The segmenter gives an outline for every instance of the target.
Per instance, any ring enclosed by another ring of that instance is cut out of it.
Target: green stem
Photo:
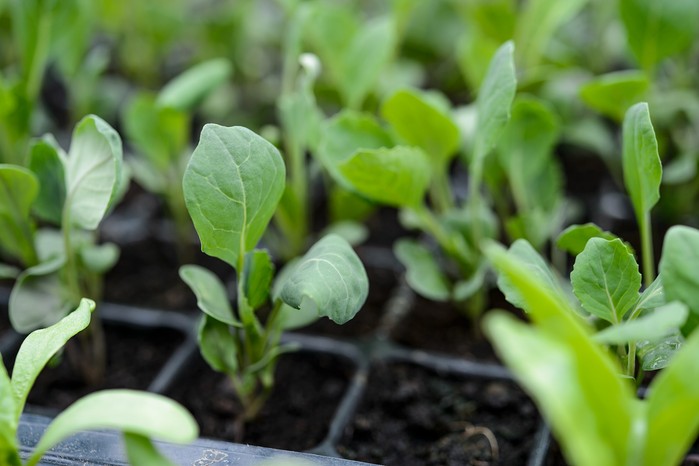
[[[448,166],[444,165],[441,165],[435,169],[433,182],[430,188],[430,198],[435,207],[438,212],[442,213],[446,212],[454,207],[454,199],[449,182],[448,171]]]
[[[458,263],[463,273],[467,273],[471,270],[474,259],[472,251],[468,250],[468,246],[463,242],[457,243],[458,240],[454,238],[445,230],[432,212],[424,205],[420,205],[411,209],[419,219],[423,229],[433,237],[444,251]]]
[[[627,355],[627,365],[626,372],[629,377],[635,377],[635,373],[636,351],[636,343],[632,341],[629,345],[629,349]]]
[[[26,94],[32,105],[36,102],[44,72],[46,61],[51,43],[52,16],[51,12],[42,11],[37,28],[36,46],[31,61],[27,64],[26,85]]]
[[[640,229],[642,252],[643,274],[644,283],[645,287],[649,287],[655,279],[654,258],[652,239],[652,234],[650,217],[650,213],[646,212],[644,215],[640,224]]]

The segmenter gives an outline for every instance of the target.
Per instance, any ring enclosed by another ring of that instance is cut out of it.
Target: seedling
[[[20,207],[7,232],[17,232],[12,241],[6,244],[14,251],[19,251],[27,268],[19,274],[10,296],[9,313],[11,323],[17,332],[24,333],[54,324],[74,308],[84,295],[99,300],[102,292],[102,276],[117,260],[120,251],[113,243],[97,244],[96,229],[108,210],[120,199],[123,189],[121,140],[118,135],[107,123],[95,116],[87,116],[76,126],[69,153],[65,154],[52,137],[47,136],[33,144],[29,160],[30,171],[22,169],[0,169],[3,174],[15,176],[13,183],[8,184],[15,192],[8,197],[0,199],[4,204],[0,209],[7,211],[16,206]],[[94,383],[101,378],[104,370],[104,343],[99,324],[95,322],[86,333],[81,334],[82,352],[70,356],[88,382]],[[34,233],[33,220],[27,215],[30,210],[45,223],[57,226],[60,230],[45,228]],[[28,182],[20,189],[19,181]]]
[[[199,266],[187,265],[180,269],[180,276],[192,289],[204,314],[199,325],[199,344],[202,355],[213,369],[227,374],[243,406],[243,410],[235,421],[236,436],[241,439],[245,422],[256,417],[273,388],[275,368],[279,355],[293,348],[288,345],[280,345],[282,331],[305,325],[323,315],[340,324],[347,322],[359,311],[368,294],[368,279],[361,262],[347,242],[338,236],[330,235],[320,240],[301,258],[290,264],[279,274],[273,287],[274,267],[268,251],[256,247],[275,211],[284,190],[285,168],[281,155],[273,145],[246,128],[207,124],[202,131],[200,141],[193,153],[183,179],[185,202],[201,241],[202,251],[227,263],[236,271],[236,309],[231,307],[225,285],[214,274]],[[271,302],[267,317],[263,322],[257,314]]]
[[[129,390],[106,390],[83,397],[65,410],[52,421],[24,464],[20,458],[20,446],[17,439],[18,423],[28,395],[36,379],[45,366],[71,337],[82,331],[89,325],[91,312],[95,309],[95,302],[83,298],[75,310],[50,327],[32,332],[23,342],[16,356],[11,379],[0,357],[0,397],[3,415],[0,421],[0,457],[4,466],[37,465],[42,456],[52,447],[77,432],[92,429],[116,429],[123,432],[126,450],[130,463],[137,465],[149,464],[168,465],[173,464],[158,452],[150,438],[155,437],[169,442],[186,443],[195,440],[198,435],[198,428],[192,416],[179,404],[160,395]]]
[[[496,269],[521,298],[533,321],[532,326],[523,323],[507,313],[494,311],[484,318],[485,330],[498,353],[536,402],[560,443],[565,457],[570,463],[583,466],[614,465],[667,465],[680,463],[682,456],[694,440],[699,430],[699,418],[694,414],[699,405],[699,393],[694,382],[699,375],[699,366],[696,355],[699,350],[699,332],[691,334],[681,350],[676,353],[667,366],[651,383],[645,400],[638,400],[635,395],[635,386],[627,379],[619,377],[620,367],[592,335],[592,329],[575,315],[575,310],[540,277],[532,273],[530,265],[496,245],[488,245],[486,252]],[[663,313],[672,309],[686,309],[689,302],[673,301],[656,312]],[[690,253],[696,255],[696,248]]]

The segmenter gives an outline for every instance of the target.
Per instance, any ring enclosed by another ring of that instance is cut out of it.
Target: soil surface
[[[267,447],[298,451],[308,450],[319,444],[326,436],[331,420],[346,389],[353,369],[351,363],[341,358],[324,354],[299,352],[283,355],[277,365],[275,386],[279,389],[274,390],[257,419],[246,426],[244,443]],[[231,441],[233,437],[233,420],[241,407],[226,376],[212,370],[202,358],[197,358],[168,395],[186,406],[196,418],[201,430],[200,436]]]
[[[62,410],[79,398],[94,391],[111,388],[146,389],[166,362],[177,346],[185,339],[179,331],[163,328],[145,329],[113,325],[105,326],[107,353],[107,366],[106,377],[103,383],[96,386],[86,386],[80,376],[68,363],[66,357],[57,367],[46,367],[38,378],[28,398],[29,404],[57,410]]]
[[[526,463],[539,420],[535,407],[522,391],[510,384],[498,381],[467,380],[436,374],[426,369],[407,364],[385,365],[376,365],[370,377],[365,397],[354,420],[348,427],[337,450],[344,456],[351,459],[384,464],[405,466],[454,465],[522,465]]]

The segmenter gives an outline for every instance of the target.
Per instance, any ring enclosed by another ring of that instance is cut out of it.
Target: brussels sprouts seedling
[[[361,262],[347,242],[338,236],[330,235],[320,240],[301,258],[290,264],[279,274],[273,288],[274,267],[268,251],[255,248],[276,209],[285,186],[285,168],[281,155],[273,145],[246,128],[207,124],[202,131],[200,141],[192,155],[183,180],[185,202],[201,241],[203,252],[227,262],[237,272],[236,309],[232,308],[224,285],[214,274],[199,266],[187,265],[180,268],[180,275],[197,296],[199,309],[204,312],[199,328],[199,342],[202,355],[212,368],[228,375],[244,409],[235,421],[237,437],[241,439],[245,423],[257,415],[273,387],[275,366],[279,355],[292,348],[280,344],[281,333],[285,330],[305,325],[323,315],[341,324],[351,319],[362,306],[368,294],[368,278]],[[271,301],[271,309],[264,323],[256,313]]]
[[[16,357],[11,378],[8,374],[0,356],[0,403],[3,412],[0,422],[0,457],[4,466],[36,465],[48,450],[63,440],[80,431],[92,429],[115,429],[123,431],[127,455],[133,465],[155,464],[164,466],[173,464],[157,451],[150,439],[154,437],[170,442],[185,443],[195,440],[198,434],[198,428],[192,416],[179,404],[160,395],[129,390],[106,390],[83,397],[57,416],[48,427],[25,463],[21,462],[17,433],[20,416],[31,388],[42,369],[70,338],[83,330],[89,325],[91,312],[96,308],[93,301],[83,299],[75,310],[50,327],[32,332],[23,342]]]

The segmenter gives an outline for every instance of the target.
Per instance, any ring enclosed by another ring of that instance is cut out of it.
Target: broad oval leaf
[[[95,303],[88,299],[82,299],[77,309],[72,312],[50,327],[32,332],[23,342],[16,356],[12,376],[12,387],[17,409],[16,414],[19,417],[27,397],[37,377],[47,363],[66,343],[72,337],[87,327],[90,323],[91,313],[95,308]]]
[[[33,239],[34,227],[30,217],[30,211],[39,193],[39,185],[36,176],[30,171],[23,167],[6,164],[0,164],[0,249],[23,262],[27,266],[35,265],[37,259],[36,252],[32,243]]]
[[[613,118],[617,121],[621,121],[625,113],[630,106],[644,99],[650,84],[645,73],[636,69],[609,73],[595,78],[580,87],[580,96],[587,105],[605,115]]]
[[[38,217],[60,227],[63,207],[65,202],[66,195],[64,157],[59,146],[53,137],[49,135],[33,142],[30,151],[28,165],[39,181],[40,187],[38,196],[32,207],[33,211]]]
[[[74,130],[66,167],[66,201],[64,207],[63,218],[68,220],[71,225],[63,225],[65,229],[72,225],[89,230],[95,230],[112,203],[117,197],[121,180],[123,159],[121,139],[115,130],[99,117],[91,115],[82,119]]]
[[[625,115],[623,126],[623,152],[622,157],[624,180],[626,188],[631,198],[638,222],[641,223],[644,217],[659,200],[659,189],[662,179],[662,167],[658,152],[658,146],[647,103],[639,103],[630,108]]]
[[[605,344],[614,344],[619,345],[644,340],[650,343],[655,342],[677,332],[687,319],[688,309],[684,304],[676,301],[652,310],[636,319],[625,321],[617,325],[611,326],[597,333],[593,338],[598,342]]]
[[[626,30],[629,47],[642,67],[651,72],[661,59],[689,50],[699,31],[699,2],[692,0],[657,1],[652,0],[621,0],[619,5],[621,18]]]
[[[20,333],[27,333],[40,328],[55,324],[69,312],[72,306],[66,299],[64,287],[58,275],[60,269],[64,263],[64,256],[59,256],[27,269],[20,274],[12,289],[8,306],[10,321],[14,329]]]
[[[350,320],[362,307],[368,295],[368,277],[360,260],[349,244],[338,235],[328,235],[316,243],[303,257],[283,284],[280,297],[283,302],[297,309],[314,309],[317,315],[326,316],[338,324],[342,324]]]
[[[576,256],[582,252],[591,238],[601,238],[607,240],[615,240],[617,236],[609,232],[603,230],[594,223],[585,223],[587,224],[572,225],[568,227],[560,233],[556,241],[556,246],[574,256]],[[627,245],[631,254],[634,251]]]
[[[419,205],[423,200],[430,181],[431,167],[426,155],[421,149],[403,146],[397,146],[389,149],[361,150],[339,165],[339,169],[344,178],[351,184],[354,190],[371,200],[396,207],[407,207]]]
[[[628,311],[632,309],[639,299],[639,291],[641,284],[641,276],[638,270],[638,263],[620,239],[610,240],[598,238],[591,238],[582,253],[577,256],[571,278],[574,293],[581,303],[584,309],[591,314],[615,324],[621,321]]]
[[[514,51],[514,44],[510,40],[498,48],[490,63],[476,100],[477,114],[477,128],[474,152],[474,159],[484,158],[495,145],[510,117],[510,108],[516,92],[517,85],[513,55]]]
[[[197,297],[197,305],[202,311],[215,319],[228,325],[236,326],[240,326],[241,324],[235,315],[229,301],[225,287],[216,275],[203,267],[196,265],[186,265],[179,268],[179,274],[182,279],[191,289]]]
[[[101,391],[85,396],[70,406],[55,418],[47,428],[29,460],[28,465],[35,464],[46,451],[61,441],[80,431],[99,429],[112,429],[176,443],[187,443],[196,439],[199,431],[196,421],[188,411],[176,402],[159,394],[123,389]]]
[[[171,108],[186,112],[191,111],[208,95],[230,77],[233,71],[231,63],[225,58],[217,58],[196,65],[180,74],[165,85],[158,95],[157,105],[163,108]]]
[[[449,299],[451,295],[451,284],[440,268],[431,251],[417,241],[406,239],[399,239],[394,246],[394,252],[397,258],[403,265],[406,269],[406,280],[412,289],[422,296],[437,301],[445,301]]]
[[[234,375],[238,373],[238,347],[230,327],[226,324],[206,314],[203,314],[198,327],[198,342],[201,355],[214,370],[227,374]]]
[[[667,301],[677,300],[687,305],[692,313],[688,322],[682,330],[686,336],[696,328],[699,315],[699,274],[697,274],[697,264],[699,264],[699,230],[685,226],[673,226],[666,234],[663,245],[662,256],[659,267],[662,283]]]
[[[460,134],[459,129],[447,112],[432,103],[425,94],[416,90],[405,89],[396,92],[383,103],[381,110],[382,115],[390,124],[399,137],[407,143],[422,148],[433,163],[438,166],[444,166],[455,154],[460,142]]]
[[[202,251],[225,261],[237,269],[242,263],[242,255],[255,247],[265,230],[277,206],[285,187],[285,167],[280,153],[272,144],[248,129],[241,127],[225,127],[208,123],[202,130],[200,141],[193,153],[184,175],[183,184],[186,205],[201,240]]]

